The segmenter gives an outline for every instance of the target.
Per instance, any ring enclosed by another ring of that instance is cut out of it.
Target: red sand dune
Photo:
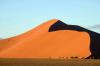
[[[51,20],[42,24],[35,28],[25,33],[18,36],[17,36],[3,40],[0,40],[0,58],[46,58],[50,57],[54,58],[65,57],[75,56],[82,57],[86,57],[90,55],[90,48],[89,50],[90,44],[90,38],[89,34],[85,32],[81,32],[70,30],[61,30],[52,32],[48,32],[48,30],[52,24],[56,23],[59,20],[55,19],[53,20]]]

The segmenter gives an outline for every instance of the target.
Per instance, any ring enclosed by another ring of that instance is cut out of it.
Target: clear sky
[[[99,24],[100,26],[100,0],[0,0],[0,38],[6,38],[14,36],[28,31],[29,30],[42,23],[45,21],[56,18],[61,20],[68,24],[74,24],[78,25],[83,26],[90,29],[92,29],[88,27],[95,26],[93,25],[100,27]],[[96,29],[91,28],[93,29],[92,30],[99,32],[100,30]]]

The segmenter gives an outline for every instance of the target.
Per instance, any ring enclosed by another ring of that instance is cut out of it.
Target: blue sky
[[[91,29],[91,28],[88,27],[90,26],[99,25],[100,23],[100,0],[0,0],[0,37],[2,38],[6,38],[21,34],[22,33],[26,32],[31,29],[44,22],[45,21],[56,18],[57,19],[59,19],[63,21],[68,24],[73,24],[78,25]],[[97,32],[99,32],[100,30],[98,29],[93,29],[92,27],[92,31],[93,30]]]

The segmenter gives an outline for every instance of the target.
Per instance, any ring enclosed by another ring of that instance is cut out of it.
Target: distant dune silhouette
[[[100,24],[96,25],[90,26],[87,28],[94,29],[100,29]]]
[[[6,39],[0,40],[0,58],[46,58],[51,57],[55,58],[62,57],[66,57],[77,56],[81,58],[83,57],[87,58],[91,58],[100,59],[100,34],[97,33],[92,31],[76,25],[70,25],[66,24],[59,20],[55,19],[48,21],[29,31],[25,33],[18,36],[13,37]]]

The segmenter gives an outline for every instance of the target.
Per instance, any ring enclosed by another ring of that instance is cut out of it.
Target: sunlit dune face
[[[66,57],[76,56],[81,58],[82,57],[87,57],[91,54],[90,51],[90,37],[88,33],[84,32],[80,32],[68,30],[58,30],[60,31],[50,32],[46,32],[43,34],[37,37],[36,36],[33,40],[32,38],[26,41],[26,40],[22,42],[17,42],[19,43],[5,50],[0,53],[0,57],[11,58],[46,58],[51,57],[53,58]]]
[[[33,39],[41,35],[41,34],[45,34],[43,33],[48,32],[50,26],[58,21],[58,19],[54,19],[50,20],[46,22],[45,22],[42,24],[41,24],[35,28],[31,30],[20,35],[9,38],[1,41],[0,39],[0,51],[4,50],[10,47],[19,43],[22,43],[24,41],[28,42],[26,41],[31,38]]]
[[[81,58],[82,57],[87,57],[91,54],[90,51],[90,38],[89,34],[85,32],[81,32],[70,30],[61,30],[52,32],[48,32],[49,29],[51,25],[57,22],[59,20],[56,19],[52,20],[51,20],[42,24],[35,28],[30,31],[18,36],[11,38],[9,42],[8,39],[1,42],[0,43],[2,43],[2,46],[0,48],[0,58],[47,58],[51,57],[54,58],[65,57],[69,57],[76,56]]]

